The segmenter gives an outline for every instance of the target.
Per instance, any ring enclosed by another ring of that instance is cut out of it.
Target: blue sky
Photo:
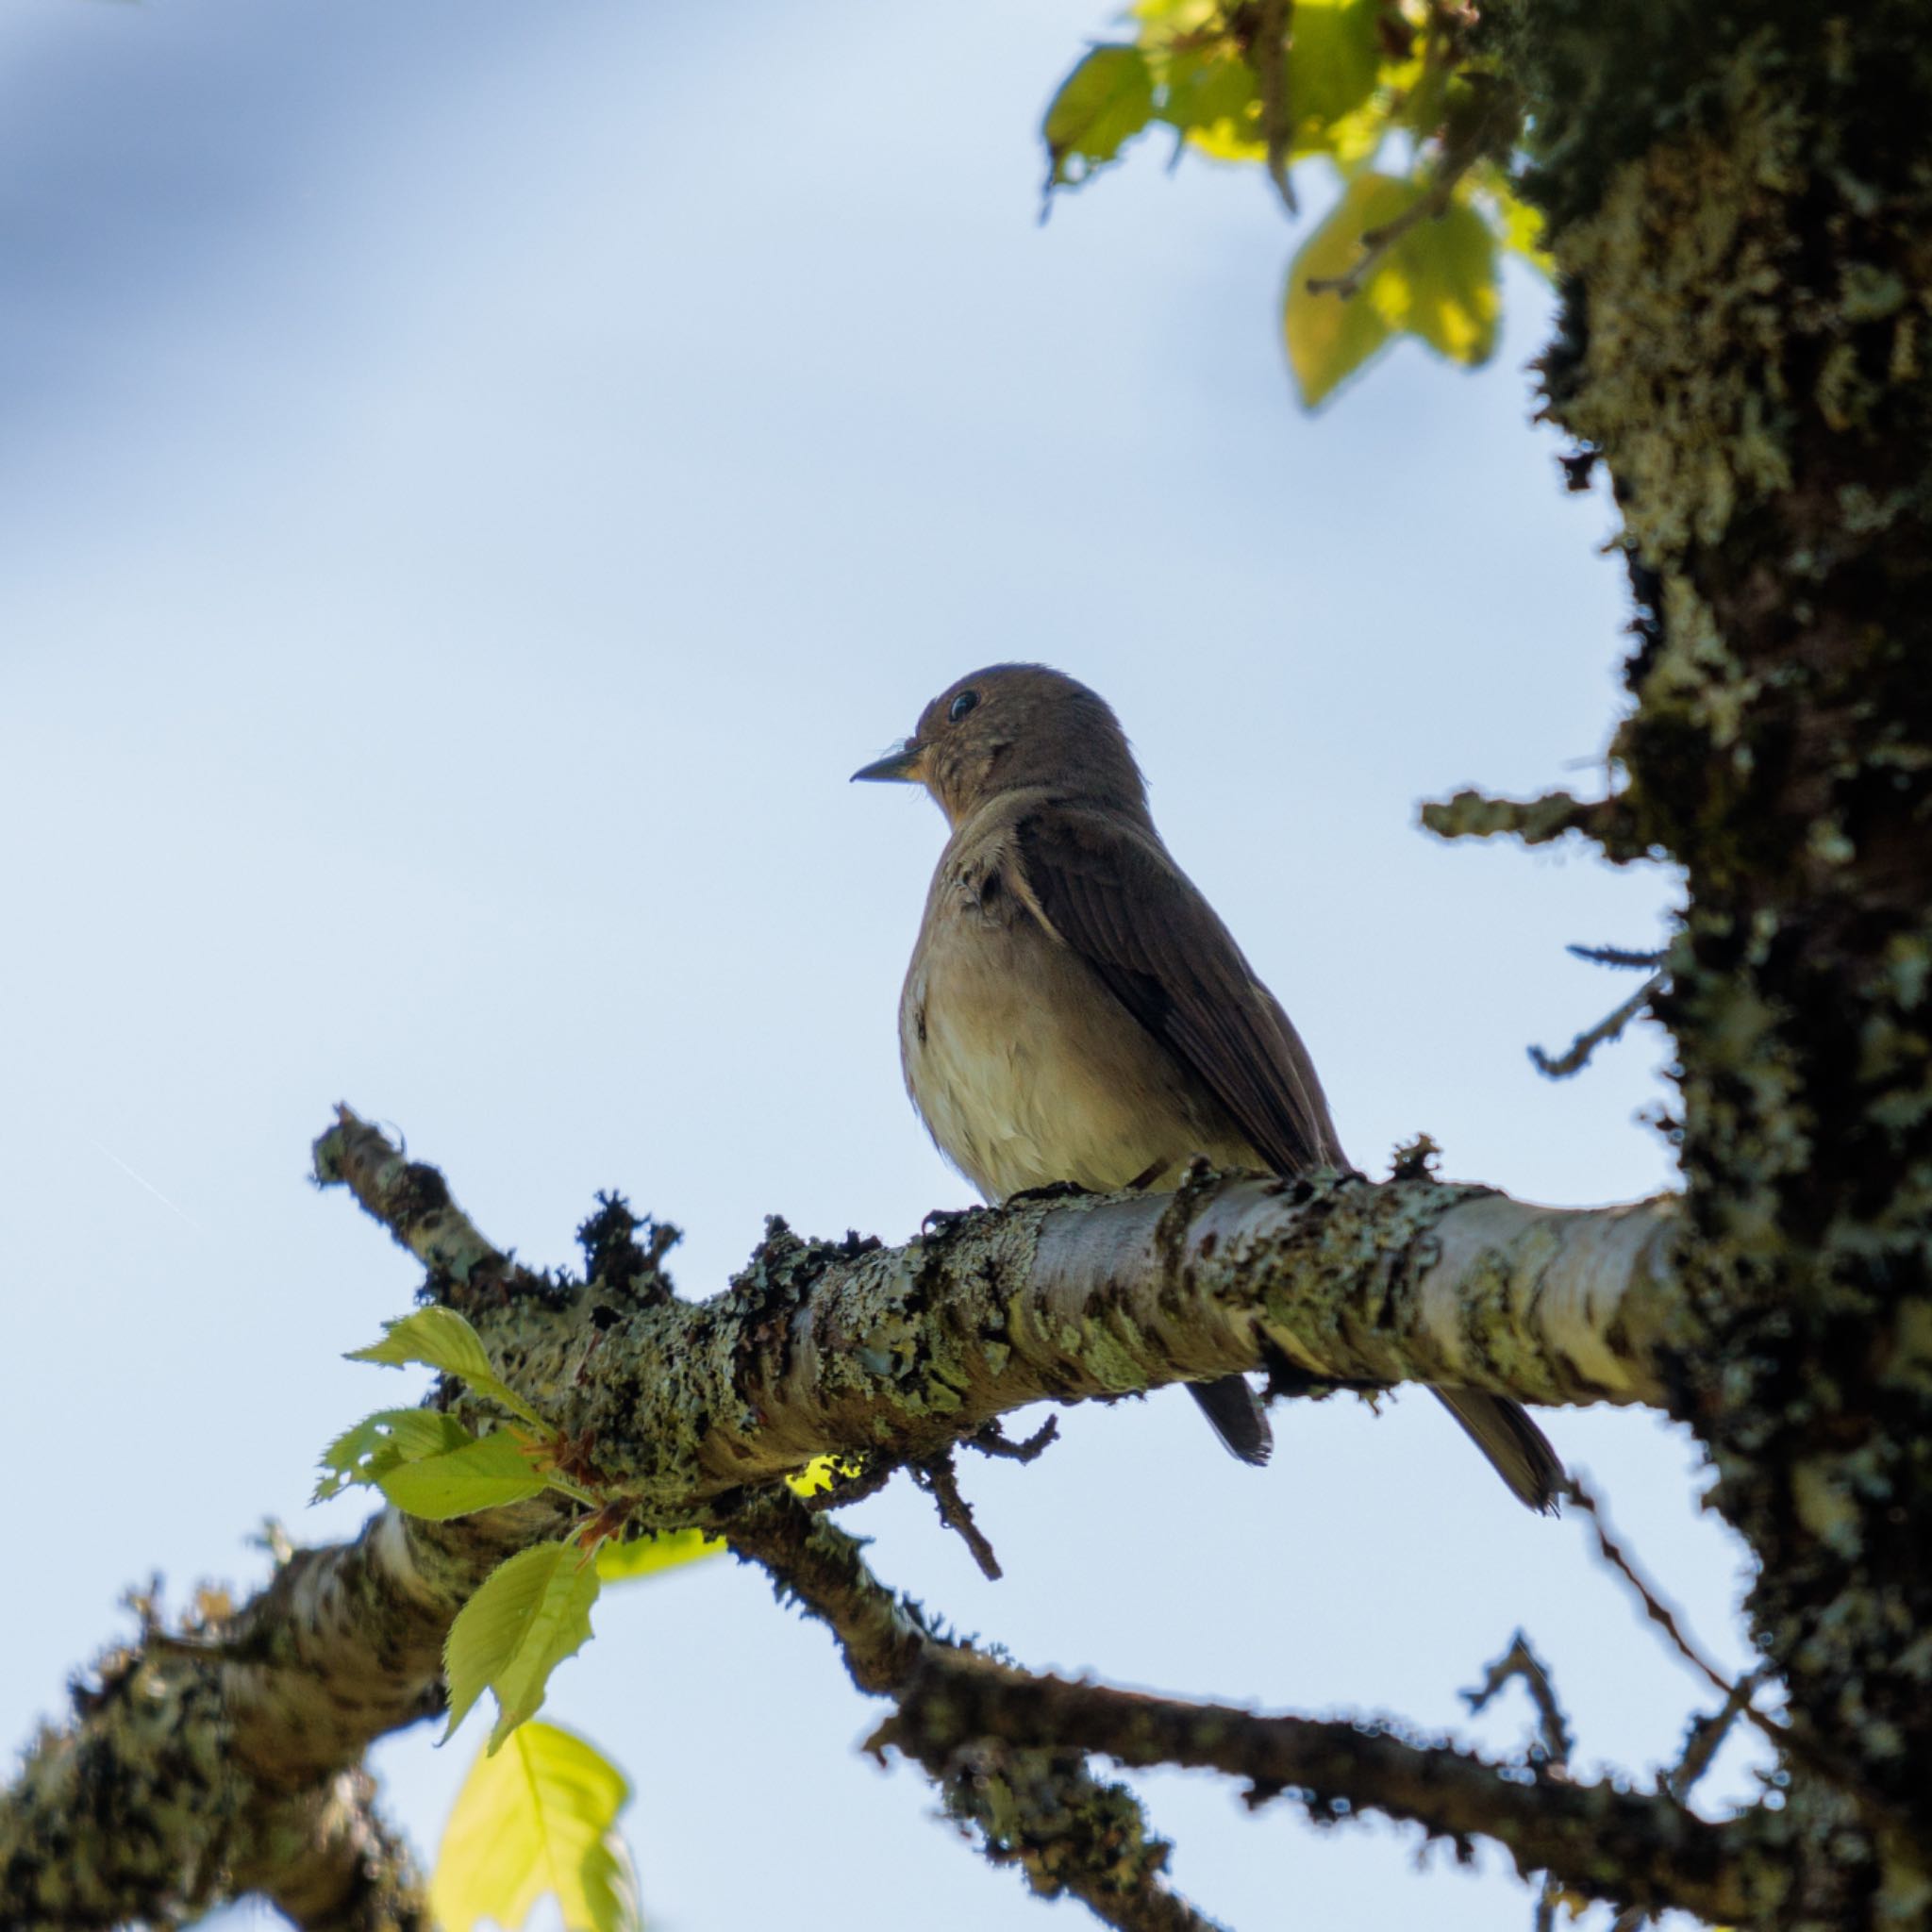
[[[1667,1183],[1667,1150],[1633,1115],[1662,1098],[1659,1037],[1643,1028],[1573,1083],[1538,1079],[1523,1047],[1563,1044],[1628,990],[1561,947],[1657,937],[1671,881],[1568,855],[1442,847],[1415,829],[1417,802],[1474,781],[1505,791],[1600,783],[1626,612],[1602,500],[1566,495],[1524,370],[1547,325],[1546,292],[1512,270],[1501,354],[1469,377],[1406,345],[1312,423],[1294,411],[1273,320],[1293,233],[1257,176],[1143,154],[1038,221],[1038,114],[1103,14],[1077,0],[680,13],[616,3],[14,0],[0,21],[0,831],[11,915],[0,965],[0,1198],[11,1267],[12,1427],[55,1474],[0,1500],[0,1537],[37,1553],[32,1589],[9,1594],[0,1734],[23,1742],[142,1577],[258,1576],[245,1535],[268,1513],[306,1539],[351,1532],[355,1507],[304,1507],[322,1442],[403,1385],[340,1358],[409,1303],[411,1272],[372,1223],[306,1185],[307,1147],[338,1098],[399,1125],[495,1239],[556,1262],[601,1186],[680,1224],[683,1290],[720,1288],[775,1210],[806,1231],[908,1237],[926,1210],[971,1198],[928,1146],[900,1090],[892,1010],[941,824],[923,799],[844,784],[954,675],[1010,657],[1054,661],[1107,692],[1136,740],[1165,835],[1298,1021],[1358,1163],[1426,1127],[1457,1174],[1558,1203],[1627,1200]],[[1520,1623],[1553,1657],[1590,1759],[1644,1770],[1674,1757],[1695,1689],[1589,1558],[1581,1525],[1530,1521],[1425,1400],[1297,1406],[1265,1474],[1230,1463],[1178,1394],[1068,1416],[1065,1444],[1035,1467],[968,1473],[1009,1580],[989,1587],[910,1492],[857,1510],[881,1574],[1033,1663],[1287,1708],[1385,1708],[1439,1726]],[[755,1574],[724,1562],[606,1598],[596,1644],[557,1679],[551,1713],[593,1734],[638,1783],[629,1824],[655,1922],[686,1932],[783,1911],[795,1927],[1027,1925],[1046,1910],[949,1840],[921,1779],[855,1754],[872,1721],[820,1634],[775,1611]],[[1494,1873],[1416,1874],[1407,1837],[1247,1817],[1222,1785],[1171,1774],[1143,1781],[1190,1893],[1233,1924],[1492,1926],[1527,1908]],[[1693,1507],[1689,1441],[1637,1414],[1551,1421],[1711,1646],[1731,1658],[1740,1550]],[[378,1753],[394,1811],[426,1851],[468,1755],[420,1735]],[[1475,1727],[1497,1747],[1522,1733],[1514,1708]]]

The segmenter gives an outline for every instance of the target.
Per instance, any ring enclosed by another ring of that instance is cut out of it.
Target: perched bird
[[[853,777],[922,783],[943,809],[952,832],[937,866],[901,998],[898,1027],[909,1094],[941,1152],[993,1202],[1058,1182],[1100,1191],[1171,1185],[1196,1154],[1219,1168],[1286,1174],[1347,1166],[1317,1075],[1297,1032],[1208,903],[1167,853],[1149,813],[1144,783],[1114,712],[1089,688],[1045,666],[994,665],[959,680],[924,708],[911,739]],[[1563,1473],[1552,1448],[1520,1405],[1476,1390],[1435,1390],[1518,1497],[1534,1509],[1551,1508]],[[1228,1449],[1247,1462],[1265,1462],[1273,1445],[1268,1422],[1246,1379],[1233,1375],[1190,1388]]]

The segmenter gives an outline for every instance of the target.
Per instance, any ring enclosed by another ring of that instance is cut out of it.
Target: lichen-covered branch
[[[1316,1381],[1379,1386],[1409,1380],[1480,1387],[1536,1402],[1670,1402],[1678,1350],[1695,1344],[1674,1285],[1675,1214],[1668,1200],[1582,1212],[1534,1208],[1481,1189],[1412,1179],[1375,1187],[1351,1175],[1282,1180],[1195,1175],[1175,1195],[1056,1198],[966,1214],[902,1248],[805,1241],[778,1222],[727,1292],[696,1305],[602,1274],[581,1290],[517,1269],[469,1227],[435,1170],[408,1165],[375,1129],[348,1113],[317,1145],[318,1174],[341,1179],[408,1243],[429,1251],[433,1291],[471,1314],[507,1371],[559,1426],[596,1441],[598,1463],[655,1528],[693,1521],[723,1492],[795,1470],[825,1453],[925,1462],[1009,1411],[1041,1401],[1109,1396],[1280,1361]]]
[[[1425,804],[1421,815],[1424,827],[1445,838],[1511,835],[1529,844],[1549,843],[1575,831],[1597,841],[1607,857],[1624,861],[1636,860],[1651,854],[1627,801],[1616,796],[1595,801],[1579,800],[1567,791],[1555,791],[1528,801],[1507,800],[1466,789],[1446,801]]]
[[[1092,1778],[1082,1748],[1014,1746],[991,1734],[962,1739],[922,1758],[941,1790],[949,1814],[972,1829],[994,1862],[1018,1864],[1032,1889],[1046,1898],[1072,1893],[1120,1932],[1216,1932],[1216,1926],[1167,1885],[1164,1875],[1170,1846],[1150,1833],[1138,1799],[1124,1787]],[[929,1659],[974,1657],[971,1648],[938,1635],[872,1574],[857,1541],[781,1491],[754,1500],[725,1524],[733,1549],[768,1571],[780,1596],[830,1627],[858,1688],[871,1694],[903,1697]]]
[[[771,1573],[783,1596],[829,1626],[860,1690],[895,1699],[897,1709],[872,1740],[917,1760],[946,1790],[949,1806],[1024,1862],[1038,1885],[1045,1845],[1011,1822],[1023,1810],[1059,1821],[1051,1838],[1058,1878],[1117,1925],[1198,1924],[1158,1885],[1115,1882],[1112,1908],[1095,1900],[1073,1872],[1090,1863],[1094,1805],[1114,1842],[1146,1842],[1119,1823],[1130,1797],[1091,1782],[1081,1764],[1086,1753],[1105,1754],[1128,1766],[1175,1765],[1213,1769],[1248,1780],[1258,1800],[1290,1790],[1324,1820],[1374,1809],[1459,1841],[1482,1835],[1503,1845],[1525,1874],[1547,1870],[1576,1894],[1655,1909],[1684,1908],[1714,1921],[1774,1922],[1786,1889],[1775,1813],[1727,1825],[1704,1823],[1672,1797],[1570,1781],[1557,1767],[1500,1768],[1445,1742],[1406,1739],[1387,1724],[1274,1717],[1029,1674],[940,1637],[873,1575],[855,1540],[780,1492],[755,1501],[725,1525],[734,1549]],[[1138,1897],[1137,1916],[1118,1916],[1119,1897]]]
[[[1409,1378],[1467,1383],[1545,1400],[1667,1400],[1678,1324],[1669,1204],[1574,1214],[1527,1207],[1482,1190],[1414,1180],[1375,1187],[1350,1176],[1286,1183],[1195,1175],[1175,1196],[1045,1200],[963,1217],[905,1248],[804,1242],[777,1223],[730,1290],[704,1304],[678,1302],[661,1274],[662,1232],[641,1244],[623,1206],[611,1202],[583,1231],[594,1269],[582,1282],[519,1268],[461,1214],[442,1179],[345,1109],[316,1147],[317,1176],[343,1184],[426,1264],[428,1291],[466,1310],[519,1392],[593,1452],[601,1478],[628,1499],[640,1528],[710,1523],[754,1490],[827,1452],[882,1463],[931,1460],[1024,1405],[1114,1394],[1277,1360],[1318,1379],[1376,1385]],[[0,1805],[0,1916],[81,1927],[192,1908],[290,1871],[291,1822],[323,1820],[369,1743],[437,1706],[442,1641],[457,1609],[502,1555],[557,1528],[552,1507],[536,1503],[439,1526],[384,1510],[354,1543],[295,1554],[257,1598],[190,1641],[149,1640],[104,1667],[104,1690],[42,1742]],[[925,1634],[886,1624],[847,1654],[876,1683],[899,1674]],[[1048,1789],[1011,1779],[974,1788],[988,1828],[1014,1792]],[[1106,1840],[1133,1864],[1126,1824],[1116,1818]],[[440,1399],[467,1409],[485,1406],[453,1386]]]
[[[1683,1908],[1712,1922],[1774,1922],[1786,1887],[1782,1859],[1763,1813],[1733,1825],[1706,1824],[1665,1794],[1644,1795],[1606,1783],[1580,1783],[1541,1769],[1501,1768],[1443,1740],[1421,1741],[1403,1736],[1386,1722],[1271,1717],[1226,1706],[1196,1704],[1023,1672],[966,1654],[937,1652],[927,1656],[874,1743],[895,1746],[932,1769],[972,1740],[991,1739],[1016,1749],[1057,1747],[1101,1753],[1127,1766],[1179,1765],[1217,1770],[1250,1781],[1256,1802],[1292,1791],[1313,1815],[1330,1821],[1372,1810],[1421,1825],[1433,1837],[1489,1839],[1506,1847],[1524,1875],[1546,1870],[1580,1895],[1654,1909]]]
[[[374,1779],[359,1767],[342,1772],[282,1808],[264,1831],[262,1894],[303,1932],[432,1932],[427,1907],[407,1846],[375,1810]]]
[[[92,1932],[133,1921],[170,1923],[253,1890],[269,1897],[304,1932],[412,1932],[423,1921],[422,1901],[404,1849],[373,1811],[371,1784],[358,1762],[370,1740],[441,1707],[441,1638],[454,1612],[506,1545],[475,1524],[430,1526],[386,1511],[353,1543],[296,1553],[241,1613],[202,1617],[189,1635],[166,1633],[144,1605],[142,1637],[106,1653],[75,1692],[73,1723],[37,1740],[16,1782],[0,1796],[0,1925]]]

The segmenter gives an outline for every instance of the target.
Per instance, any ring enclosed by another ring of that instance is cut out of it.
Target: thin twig
[[[1058,1438],[1058,1417],[1050,1417],[1030,1436],[1017,1442],[1006,1435],[1000,1420],[996,1418],[974,1435],[966,1439],[962,1444],[991,1457],[1014,1460],[1024,1464],[1031,1464]]]
[[[1568,1051],[1554,1058],[1539,1046],[1531,1045],[1527,1051],[1537,1069],[1548,1078],[1561,1078],[1574,1074],[1586,1065],[1598,1046],[1617,1040],[1624,1029],[1649,1004],[1667,982],[1668,974],[1661,972],[1654,973],[1638,991],[1601,1022],[1576,1038]]]
[[[1511,1678],[1521,1678],[1539,1712],[1541,1759],[1556,1769],[1566,1769],[1574,1745],[1574,1735],[1556,1693],[1546,1666],[1534,1650],[1524,1631],[1517,1629],[1507,1651],[1487,1667],[1483,1683],[1478,1688],[1461,1693],[1473,1715],[1481,1712]]]
[[[1750,1700],[1755,1676],[1734,1684],[1709,1661],[1689,1638],[1673,1610],[1637,1570],[1632,1560],[1611,1536],[1599,1503],[1574,1475],[1566,1485],[1570,1500],[1590,1518],[1602,1557],[1624,1576],[1640,1600],[1647,1618],[1660,1628],[1678,1654],[1724,1695],[1727,1709],[1735,1700],[1738,1713],[1746,1717],[1780,1750],[1791,1749],[1797,1741],[1790,1726],[1757,1708]]]
[[[1291,218],[1300,213],[1291,176],[1290,160],[1293,130],[1288,75],[1289,36],[1292,16],[1293,0],[1258,0],[1255,9],[1255,27],[1247,47],[1249,61],[1255,72],[1261,112],[1261,126],[1266,147],[1266,169]]]
[[[1760,1709],[1750,1699],[1758,1683],[1774,1674],[1774,1666],[1766,1666],[1739,1684],[1733,1684],[1692,1644],[1673,1613],[1609,1535],[1598,1503],[1573,1475],[1565,1487],[1570,1499],[1590,1517],[1602,1557],[1624,1576],[1641,1600],[1646,1616],[1663,1630],[1675,1650],[1724,1696],[1726,1707],[1736,1699],[1737,1712],[1753,1724],[1781,1754],[1852,1798],[1873,1824],[1887,1831],[1908,1833],[1911,1827],[1893,1803],[1871,1789],[1855,1766],[1800,1719],[1781,1720]]]
[[[1665,1789],[1680,1803],[1687,1803],[1691,1790],[1707,1770],[1739,1717],[1746,1713],[1756,1690],[1774,1674],[1767,1663],[1737,1682],[1717,1712],[1692,1717],[1683,1754],[1664,1780]]]
[[[1452,146],[1446,142],[1427,188],[1388,223],[1363,232],[1361,256],[1339,277],[1309,277],[1305,286],[1311,295],[1334,291],[1344,301],[1357,293],[1393,247],[1416,226],[1445,212],[1460,182],[1474,165],[1491,152],[1495,136],[1507,120],[1516,97],[1509,89],[1497,88],[1473,125],[1461,132]],[[1481,76],[1469,75],[1472,83]]]
[[[1558,1773],[1566,1770],[1574,1745],[1574,1734],[1552,1684],[1548,1668],[1533,1649],[1524,1632],[1519,1628],[1513,1635],[1509,1648],[1487,1667],[1482,1685],[1461,1693],[1473,1715],[1480,1713],[1512,1677],[1522,1679],[1539,1713],[1540,1743],[1530,1746],[1530,1763],[1544,1763]],[[1533,1918],[1533,1932],[1555,1932],[1557,1907],[1564,1893],[1564,1885],[1553,1874],[1543,1873]]]
[[[1361,238],[1362,254],[1341,276],[1307,278],[1307,292],[1316,295],[1332,292],[1344,301],[1354,298],[1398,242],[1424,220],[1435,218],[1446,209],[1457,183],[1475,158],[1473,153],[1453,172],[1446,164],[1429,189],[1386,224],[1364,231]]]
[[[1047,1897],[1069,1891],[1118,1932],[1220,1932],[1220,1928],[1167,1885],[1168,1844],[1153,1834],[1138,1799],[1123,1785],[1099,1783],[1089,1772],[1079,1750],[1012,1748],[993,1738],[955,1740],[928,1754],[908,1751],[938,1783],[951,1815],[974,1828],[992,1862],[1020,1864],[1032,1889]],[[918,1607],[890,1591],[865,1564],[861,1542],[782,1491],[768,1491],[749,1500],[724,1527],[738,1555],[764,1568],[780,1594],[829,1626],[857,1687],[869,1694],[903,1699],[921,1671],[977,1654],[942,1637]]]
[[[1665,949],[1640,951],[1607,945],[1593,947],[1572,943],[1564,949],[1574,957],[1588,962],[1623,970],[1642,970],[1653,971],[1661,965],[1668,954]]]
[[[1554,1871],[1567,1890],[1617,1905],[1681,1906],[1713,1921],[1745,1918],[1756,1824],[1750,1817],[1716,1824],[1697,1819],[1669,1798],[1494,1764],[1447,1741],[1412,1738],[1377,1720],[1269,1716],[1225,1705],[1199,1704],[1015,1670],[967,1652],[934,1649],[899,1694],[899,1709],[870,1740],[876,1749],[890,1744],[929,1765],[987,1739],[1030,1750],[1080,1750],[1104,1754],[1131,1768],[1162,1765],[1213,1769],[1249,1781],[1251,1807],[1288,1794],[1324,1823],[1375,1811],[1458,1840],[1480,1835],[1505,1847],[1525,1876]]]
[[[1574,1474],[1566,1484],[1570,1500],[1589,1516],[1602,1557],[1623,1575],[1641,1603],[1645,1615],[1663,1631],[1676,1652],[1728,1700],[1738,1688],[1713,1665],[1689,1639],[1674,1611],[1636,1569],[1632,1560],[1610,1534],[1603,1510],[1597,1500]],[[1774,1735],[1781,1735],[1783,1727],[1769,1718],[1760,1721],[1774,1727]]]
[[[1000,1580],[1003,1573],[991,1543],[974,1521],[974,1512],[959,1491],[951,1452],[943,1457],[909,1466],[914,1481],[933,1496],[942,1524],[961,1537],[984,1575],[990,1580]]]

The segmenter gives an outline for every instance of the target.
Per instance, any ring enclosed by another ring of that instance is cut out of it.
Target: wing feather
[[[1227,929],[1155,838],[1111,812],[1060,804],[1023,817],[1015,825],[1013,849],[1018,893],[1055,936],[1083,958],[1118,1001],[1207,1086],[1272,1169],[1284,1174],[1344,1161],[1324,1098],[1306,1048],[1276,1001],[1256,978]]]
[[[1280,1006],[1255,976],[1224,925],[1151,833],[1110,812],[1061,804],[1017,821],[1011,864],[1016,894],[1059,941],[1075,950],[1125,1008],[1208,1087],[1257,1151],[1278,1174],[1346,1163],[1309,1056]],[[1557,1455],[1520,1404],[1477,1390],[1434,1390],[1520,1499],[1535,1510],[1553,1511],[1565,1476]],[[1194,1391],[1235,1454],[1264,1460],[1266,1427],[1253,1451],[1216,1415],[1216,1391],[1233,1407],[1235,1379]]]

